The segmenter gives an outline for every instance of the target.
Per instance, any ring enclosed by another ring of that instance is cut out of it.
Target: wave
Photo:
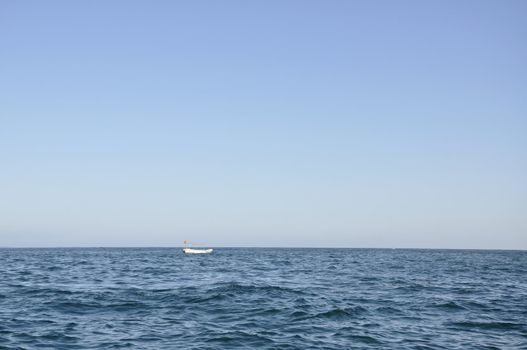
[[[453,311],[461,311],[466,310],[466,308],[459,304],[453,301],[448,301],[450,302],[446,302],[434,304],[433,303],[432,307],[442,309]]]
[[[374,310],[378,313],[389,315],[404,315],[404,311],[401,309],[395,307],[387,306],[382,306],[377,308]]]
[[[449,322],[448,325],[460,328],[469,329],[490,330],[499,331],[503,331],[516,330],[523,331],[527,330],[527,327],[522,323],[518,323],[499,321],[486,321],[488,322],[482,321],[461,321],[457,322]]]
[[[208,290],[207,289],[207,293],[215,293],[227,295],[231,296],[247,294],[264,295],[291,294],[294,295],[302,295],[306,293],[304,291],[286,287],[270,285],[247,285],[234,282],[229,283],[222,283],[219,285]]]
[[[371,336],[365,335],[349,334],[349,332],[340,330],[339,331],[334,333],[333,336],[338,337],[343,337],[354,342],[357,342],[367,344],[379,344],[383,343],[379,340]],[[357,329],[352,331],[357,332]]]
[[[224,346],[244,345],[244,347],[253,346],[262,346],[275,344],[273,340],[267,337],[260,334],[246,332],[244,331],[231,331],[216,335],[209,335],[204,341],[207,343],[218,343]]]
[[[367,309],[362,307],[358,306],[357,307],[347,308],[335,308],[325,311],[317,313],[313,315],[310,315],[305,318],[309,319],[329,319],[333,320],[350,319],[354,318],[367,312]]]

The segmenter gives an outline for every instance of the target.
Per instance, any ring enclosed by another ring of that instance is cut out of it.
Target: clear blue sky
[[[13,1],[0,1],[0,246],[174,246],[186,239],[215,246],[284,246],[510,248],[527,249],[527,1],[61,1]]]

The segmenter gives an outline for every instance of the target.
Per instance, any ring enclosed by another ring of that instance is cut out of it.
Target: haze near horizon
[[[148,1],[33,2],[3,1],[0,10],[0,246],[179,246],[184,239],[212,246],[292,246],[527,249],[527,40],[527,4],[523,1],[251,1]]]

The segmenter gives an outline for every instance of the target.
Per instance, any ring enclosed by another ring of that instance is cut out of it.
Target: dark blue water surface
[[[264,349],[527,349],[527,252],[506,251],[340,249],[218,249],[209,255],[184,255],[180,249],[0,249],[0,348],[85,349],[89,348],[202,349],[258,348]]]

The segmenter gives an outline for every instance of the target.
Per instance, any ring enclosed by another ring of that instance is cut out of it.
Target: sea
[[[0,349],[483,349],[527,349],[527,251],[470,250],[232,248],[216,248],[212,254],[185,255],[180,248],[82,248],[0,249]]]

